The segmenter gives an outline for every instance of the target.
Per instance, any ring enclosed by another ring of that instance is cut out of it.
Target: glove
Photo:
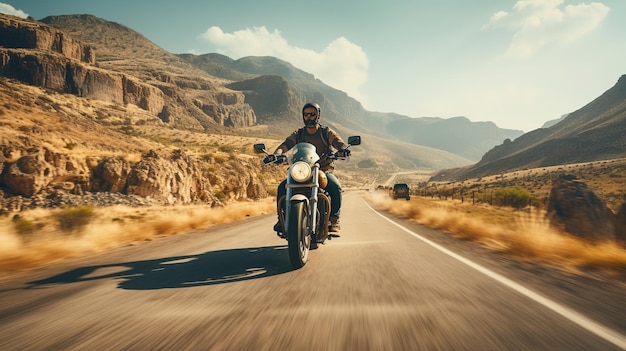
[[[337,151],[337,156],[340,157],[350,157],[351,153],[352,152],[348,149],[341,149]]]
[[[263,163],[266,164],[275,163],[277,158],[276,159],[276,155],[272,154],[268,154],[263,160]]]

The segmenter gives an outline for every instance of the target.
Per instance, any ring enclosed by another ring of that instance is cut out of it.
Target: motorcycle
[[[303,267],[308,259],[309,250],[316,249],[318,245],[333,237],[329,230],[331,202],[330,196],[324,189],[328,182],[326,175],[320,168],[320,158],[317,153],[314,145],[307,143],[298,143],[286,153],[276,155],[268,153],[264,144],[254,144],[255,153],[263,153],[272,159],[264,165],[288,163],[289,167],[287,171],[286,194],[277,201],[277,209],[283,230],[283,237],[287,239],[290,264],[297,269]],[[348,147],[361,144],[360,136],[349,136],[348,141]],[[347,158],[337,156],[336,152],[325,157],[335,160]]]

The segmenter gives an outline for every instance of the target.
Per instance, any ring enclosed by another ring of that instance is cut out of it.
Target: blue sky
[[[0,12],[41,19],[50,15],[89,14],[130,27],[172,53],[197,53],[219,52],[235,59],[245,56],[272,56],[280,58],[314,75],[329,85],[346,92],[372,111],[393,112],[413,117],[448,117],[464,116],[473,121],[492,121],[500,127],[529,131],[539,127],[545,122],[580,108],[613,86],[626,69],[626,0],[482,0],[478,1],[456,0],[315,1],[254,0],[222,1],[204,0],[154,1],[124,0],[91,1],[77,0],[0,0]]]

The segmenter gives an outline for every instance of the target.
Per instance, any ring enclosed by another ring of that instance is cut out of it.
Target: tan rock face
[[[93,173],[92,190],[98,192],[98,191],[121,192],[125,190],[127,180],[130,173],[131,167],[130,163],[121,157],[106,157],[99,162],[93,169]]]
[[[199,163],[180,150],[169,152],[150,151],[143,155],[140,161],[132,163],[120,157],[106,157],[98,159],[94,157],[79,159],[68,155],[52,152],[45,148],[33,148],[15,162],[9,162],[3,157],[0,166],[3,171],[0,177],[0,187],[8,189],[8,195],[19,195],[30,197],[55,193],[69,193],[79,195],[104,192],[145,197],[164,204],[183,204],[200,203],[215,204],[219,202],[213,193],[220,190],[233,199],[258,199],[268,195],[261,181],[255,176],[256,172],[249,172],[250,165],[239,165],[233,168],[229,166],[210,176],[204,174]],[[218,190],[212,185],[212,179],[218,183]]]
[[[0,18],[0,32],[2,32],[2,36],[0,36],[0,46],[7,48],[22,48],[56,52],[68,58],[91,64],[95,64],[95,51],[90,47],[86,46],[66,35],[62,32],[51,27],[37,22],[25,20],[14,16],[5,15]]]
[[[194,100],[194,104],[205,114],[210,117],[219,124],[228,127],[244,127],[256,124],[256,116],[252,109],[247,105],[243,103],[243,94],[218,93],[216,96],[207,96],[207,101],[198,99]]]
[[[148,84],[141,83],[123,74],[90,67],[64,57],[47,54],[34,55],[24,51],[9,51],[0,49],[0,71],[1,75],[23,81],[30,84],[80,96],[123,105],[131,103],[156,115],[162,111],[165,103],[163,91]]]
[[[124,87],[124,82],[125,78],[122,74],[108,71],[100,70],[79,64],[67,63],[65,73],[67,78],[67,82],[64,88],[66,92],[82,97],[90,98],[117,104],[124,104],[126,99]],[[63,91],[58,87],[50,87],[59,91]]]
[[[161,156],[156,151],[151,151],[144,155],[140,161],[132,167],[128,179],[126,190],[127,194],[150,197],[165,201],[170,204],[183,204],[201,201],[210,201],[212,197],[207,186],[197,165],[182,151],[176,150],[170,155]]]
[[[125,77],[123,81],[124,89],[124,103],[126,104],[130,103],[135,105],[156,115],[162,111],[165,103],[163,91],[153,86],[147,84],[143,84],[127,77]]]
[[[36,149],[28,150],[28,154],[19,158],[15,163],[4,163],[4,170],[0,178],[5,185],[14,193],[26,196],[33,196],[52,184],[64,182],[71,178],[77,183],[83,183],[78,179],[83,179],[88,176],[88,170],[84,164],[66,155],[50,152],[47,148]]]
[[[32,196],[39,192],[45,185],[51,181],[50,173],[51,169],[43,159],[37,155],[29,155],[21,158],[16,162],[8,166],[2,177],[3,182],[15,193],[27,196]]]
[[[174,77],[157,69],[151,70],[150,75],[155,81],[143,82],[131,73],[100,69],[94,66],[96,61],[95,50],[73,39],[61,31],[40,22],[24,20],[18,17],[0,14],[0,76],[13,78],[26,83],[80,96],[122,105],[133,104],[151,113],[170,125],[183,129],[204,130],[214,130],[216,126],[227,127],[247,127],[256,124],[256,116],[253,110],[245,101],[245,96],[242,92],[229,90],[197,77]]]

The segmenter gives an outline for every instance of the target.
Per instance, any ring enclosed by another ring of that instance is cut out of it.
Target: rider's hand
[[[351,155],[351,151],[348,149],[341,149],[337,151],[337,157],[349,157]]]
[[[272,154],[268,154],[263,160],[263,163],[266,164],[275,163],[277,158],[276,159],[276,155]]]

